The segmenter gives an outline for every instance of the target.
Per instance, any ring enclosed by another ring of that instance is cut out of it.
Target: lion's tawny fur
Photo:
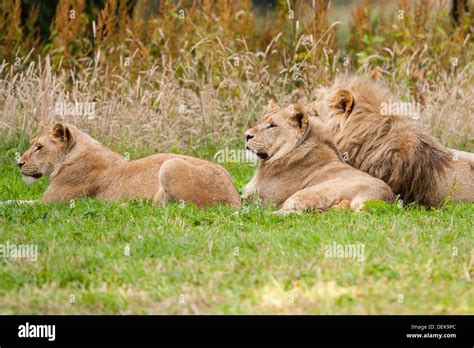
[[[254,176],[245,188],[244,197],[256,194],[265,203],[272,202],[281,208],[279,213],[300,212],[311,209],[326,210],[332,207],[339,208],[347,207],[354,211],[362,208],[367,200],[376,199],[390,202],[394,200],[394,196],[388,185],[382,181],[350,166],[342,161],[336,147],[330,139],[326,137],[319,121],[313,118],[309,118],[303,106],[299,104],[280,109],[274,106],[259,124],[246,132],[247,142],[247,147],[261,157],[260,161]]]
[[[310,112],[317,116],[325,123],[338,147],[352,166],[383,180],[407,203],[414,202],[430,206],[438,206],[448,196],[457,201],[472,201],[474,197],[474,175],[469,160],[462,157],[456,158],[451,150],[445,148],[432,136],[407,116],[381,114],[382,106],[397,100],[384,86],[367,78],[343,75],[337,79],[331,88],[319,88],[317,98],[309,107]]]
[[[161,203],[176,201],[190,202],[202,207],[218,204],[227,204],[235,206],[240,205],[240,197],[227,171],[219,165],[200,159],[182,155],[170,154],[158,154],[136,160],[128,161],[122,156],[112,151],[75,127],[58,123],[52,127],[48,126],[43,127],[38,135],[32,142],[31,146],[19,160],[22,173],[26,178],[47,176],[52,180],[43,197],[41,202],[64,201],[85,196],[111,201],[119,201],[133,199],[152,199]]]

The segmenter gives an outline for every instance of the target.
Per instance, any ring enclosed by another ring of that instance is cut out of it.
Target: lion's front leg
[[[255,194],[257,194],[256,183],[256,178],[255,176],[244,186],[242,196],[243,199],[246,199],[254,195]]]
[[[45,204],[55,202],[67,202],[73,199],[79,198],[87,196],[87,191],[84,187],[79,185],[72,187],[71,185],[55,184],[53,181],[46,190],[41,199],[39,203]]]
[[[54,184],[51,184],[46,190],[43,195],[44,196],[40,199],[40,203],[44,204],[51,203],[57,201],[63,201],[67,200],[60,196],[60,188],[55,186]]]
[[[339,197],[335,194],[331,194],[325,190],[323,190],[317,187],[311,187],[297,192],[288,198],[283,204],[281,208],[277,213],[281,215],[284,215],[292,213],[301,213],[307,210],[318,210],[325,211],[329,209],[335,205],[340,201]]]

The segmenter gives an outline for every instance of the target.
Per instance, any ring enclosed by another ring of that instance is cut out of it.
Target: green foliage
[[[195,58],[195,66],[205,65],[208,52],[224,46],[232,56],[242,56],[248,51],[264,53],[264,60],[271,70],[291,67],[296,63],[304,61],[308,76],[302,78],[329,79],[333,72],[333,60],[348,55],[353,63],[353,70],[363,68],[373,73],[395,69],[405,79],[436,78],[441,72],[449,72],[453,65],[452,59],[456,59],[459,67],[472,61],[473,31],[471,12],[463,12],[459,23],[454,24],[447,7],[427,1],[411,2],[401,1],[397,4],[381,2],[375,7],[368,0],[352,5],[353,19],[333,26],[330,20],[332,13],[325,1],[278,1],[277,6],[269,8],[267,13],[256,18],[251,0],[241,1],[186,1],[178,3],[171,1],[139,1],[131,3],[124,0],[106,0],[102,7],[80,0],[60,0],[55,9],[52,3],[43,3],[36,6],[16,0],[11,2],[4,2],[0,8],[0,39],[0,59],[12,64],[14,57],[24,58],[33,48],[41,47],[35,54],[49,54],[54,65],[81,70],[92,64],[107,65],[112,73],[113,69],[123,67],[125,59],[133,59],[134,63],[127,67],[135,75],[151,66],[171,63],[177,73],[181,75],[183,55],[190,54]],[[39,16],[56,10],[49,27],[48,36],[44,37],[45,16]],[[351,6],[334,4],[334,12],[351,11]],[[346,36],[345,42],[336,39],[336,28],[341,27]],[[23,19],[21,15],[22,6],[28,8],[29,15]],[[225,72],[216,67],[217,76],[225,76]],[[208,70],[198,71],[207,75]]]
[[[56,117],[51,111],[56,101],[98,102],[96,119],[73,117],[66,119],[122,154],[127,153],[133,158],[160,151],[183,153],[213,160],[215,153],[225,147],[241,149],[243,131],[260,116],[268,98],[282,103],[311,101],[316,86],[331,82],[336,74],[347,71],[365,73],[384,80],[397,89],[403,102],[415,101],[433,112],[423,120],[444,145],[473,150],[472,129],[473,30],[471,13],[464,13],[455,25],[444,8],[432,8],[428,1],[379,2],[375,8],[370,1],[359,2],[351,17],[336,25],[324,1],[280,1],[266,14],[254,15],[251,1],[145,1],[105,0],[103,8],[94,7],[90,0],[60,0],[53,10],[47,1],[35,8],[30,1],[1,1],[0,12],[0,68],[0,125],[0,201],[40,199],[48,184],[46,178],[31,186],[23,184],[13,159],[25,149],[40,120],[51,121]],[[437,210],[372,201],[360,214],[336,211],[279,217],[272,213],[276,209],[245,201],[241,208],[216,207],[205,210],[174,204],[162,207],[145,200],[112,204],[83,198],[72,204],[31,205],[0,204],[0,243],[34,244],[39,246],[39,262],[0,258],[0,313],[211,313],[464,314],[474,312],[473,273],[473,204],[446,204]],[[326,257],[326,247],[333,245],[365,245],[365,260]],[[253,165],[225,164],[240,190],[251,179]],[[333,2],[333,11],[347,14],[348,8]],[[28,6],[28,15],[22,18],[22,6]]]
[[[464,66],[472,61],[473,53],[471,48],[473,27],[472,14],[468,12],[456,26],[449,14],[449,8],[429,1],[419,1],[410,3],[406,1],[399,1],[397,7],[390,3],[380,2],[378,7],[370,6],[370,1],[363,1],[358,4],[354,11],[354,21],[351,26],[351,33],[348,37],[346,46],[347,54],[356,56],[359,66],[363,66],[370,71],[378,68],[382,71],[391,71],[396,79],[402,79],[408,81],[412,84],[411,88],[415,89],[415,83],[430,80],[436,81],[443,74],[452,72],[458,67]]]
[[[331,211],[321,214],[311,212],[283,217],[273,214],[274,207],[262,207],[248,201],[238,210],[222,206],[204,210],[188,205],[173,204],[162,207],[147,201],[109,203],[88,199],[79,199],[74,204],[26,205],[0,205],[0,245],[7,243],[38,245],[39,257],[37,262],[15,259],[0,259],[0,313],[30,314],[77,313],[87,314],[206,313],[246,314],[251,313],[352,314],[468,314],[474,310],[474,294],[472,290],[473,204],[447,204],[444,208],[430,210],[414,207],[403,208],[375,201],[369,203],[364,212]],[[46,178],[29,187],[22,182],[14,161],[15,152],[24,150],[26,143],[4,147],[0,159],[0,201],[12,199],[39,199],[48,184]],[[364,259],[328,257],[325,248],[334,245],[364,245]],[[251,178],[254,167],[234,164],[227,166],[240,189]],[[201,152],[201,157],[211,157],[213,153]]]

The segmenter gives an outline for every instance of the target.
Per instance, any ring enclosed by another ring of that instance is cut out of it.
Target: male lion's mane
[[[343,154],[347,153],[349,163],[355,167],[385,181],[407,203],[415,202],[427,205],[437,205],[441,203],[438,195],[440,182],[451,164],[452,156],[439,142],[425,131],[413,121],[405,116],[381,114],[381,104],[396,100],[385,87],[367,78],[344,75],[338,78],[331,89],[335,91],[340,90],[346,90],[350,92],[353,98],[349,112],[341,112],[333,114],[328,124],[336,135],[335,141]]]

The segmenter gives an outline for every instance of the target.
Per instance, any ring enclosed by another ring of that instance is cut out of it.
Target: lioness
[[[355,76],[342,76],[337,79],[332,87],[319,89],[317,99],[308,107],[310,114],[317,116],[326,124],[329,132],[342,154],[346,156],[349,164],[386,182],[396,194],[399,194],[405,203],[418,203],[430,206],[438,206],[449,195],[453,201],[474,201],[474,163],[473,154],[444,148],[438,141],[408,118],[403,116],[382,114],[383,107],[394,100],[387,89],[371,80]]]
[[[28,183],[43,176],[50,177],[51,182],[40,202],[66,201],[83,196],[98,198],[109,201],[118,201],[130,199],[143,199],[150,198],[157,202],[164,203],[175,201],[191,202],[201,207],[217,204],[228,204],[237,207],[240,203],[240,198],[227,171],[219,165],[201,159],[175,154],[158,154],[132,161],[128,161],[72,125],[57,123],[52,126],[42,126],[38,135],[32,140],[30,148],[24,153],[18,161],[22,176]]]
[[[343,207],[356,211],[361,209],[367,200],[376,199],[390,202],[394,200],[394,195],[389,186],[382,181],[352,167],[341,160],[340,155],[335,145],[325,134],[317,118],[309,118],[304,106],[298,104],[280,108],[272,102],[268,108],[267,113],[259,124],[245,132],[246,144],[247,149],[255,153],[260,159],[255,175],[245,188],[244,198],[256,193],[265,203],[271,201],[282,208],[278,212],[283,214],[313,209],[324,211],[332,207]]]

